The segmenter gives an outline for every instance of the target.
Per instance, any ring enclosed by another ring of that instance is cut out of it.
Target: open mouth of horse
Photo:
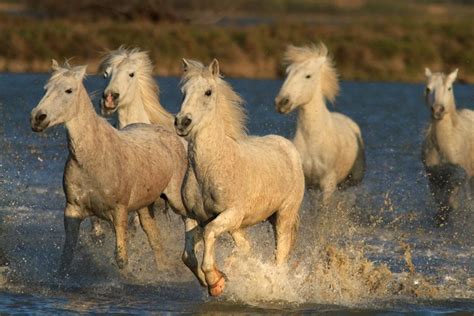
[[[432,115],[431,115],[433,119],[438,120],[438,121],[443,119],[444,115],[443,113],[432,113]]]
[[[118,105],[113,101],[102,98],[101,101],[101,110],[102,114],[107,115],[113,114],[118,109]]]

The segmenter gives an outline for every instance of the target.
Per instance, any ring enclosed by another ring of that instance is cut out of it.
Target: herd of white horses
[[[249,135],[246,129],[246,115],[241,98],[222,77],[216,58],[207,66],[196,61],[183,59],[183,75],[181,83],[183,98],[180,112],[174,117],[160,103],[158,95],[159,89],[152,75],[153,65],[148,55],[138,49],[119,49],[109,52],[102,62],[101,71],[108,82],[101,100],[102,113],[106,115],[117,112],[119,128],[115,128],[96,113],[83,83],[86,72],[86,66],[71,67],[67,62],[62,66],[53,60],[51,77],[45,87],[45,95],[31,113],[31,127],[37,133],[59,124],[64,124],[67,130],[69,154],[64,172],[64,189],[67,202],[64,212],[65,240],[59,271],[66,272],[72,261],[82,221],[90,216],[112,222],[116,238],[115,261],[121,270],[127,266],[127,235],[129,215],[138,214],[135,220],[145,231],[158,267],[163,259],[160,240],[153,213],[154,204],[159,201],[182,217],[185,228],[185,244],[182,260],[213,297],[224,291],[225,279],[215,261],[215,241],[222,233],[230,233],[239,251],[248,252],[251,247],[245,233],[245,228],[269,219],[274,223],[276,243],[276,265],[285,264],[294,243],[305,186],[322,190],[322,207],[327,207],[335,190],[358,183],[363,179],[365,168],[364,142],[358,125],[347,116],[329,111],[325,102],[333,101],[339,91],[338,76],[325,44],[304,47],[289,46],[285,55],[287,77],[275,101],[276,110],[283,114],[298,109],[297,129],[293,141],[274,135],[259,137]],[[456,109],[452,87],[457,75],[457,70],[447,75],[427,70],[426,102],[432,113],[422,152],[422,156],[432,192],[438,206],[437,221],[445,224],[451,210],[456,207],[455,194],[463,187],[474,187],[474,111]],[[100,222],[93,220],[92,224],[95,234],[103,234]],[[203,243],[203,260],[198,260],[196,250]]]

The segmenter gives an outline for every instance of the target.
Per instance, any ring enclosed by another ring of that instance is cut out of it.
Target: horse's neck
[[[445,117],[441,120],[434,121],[432,124],[432,132],[436,143],[438,148],[442,155],[447,157],[450,161],[453,159],[452,155],[457,151],[455,147],[456,145],[454,134],[456,133],[455,129],[457,118],[458,120],[456,111],[445,114]]]
[[[308,136],[315,133],[321,134],[321,132],[326,130],[332,122],[331,114],[326,106],[324,98],[320,86],[318,86],[316,90],[315,94],[312,100],[308,103],[300,107],[298,114],[297,125],[297,134],[304,136]]]
[[[189,154],[192,164],[196,170],[197,175],[202,177],[203,173],[210,180],[223,175],[222,170],[228,170],[226,167],[232,168],[232,163],[237,147],[236,142],[224,134],[224,126],[215,123],[199,131],[189,143]]]
[[[108,142],[107,139],[112,140],[111,138],[117,137],[116,130],[110,126],[107,122],[99,117],[95,112],[86,91],[84,89],[81,93],[78,114],[72,119],[65,124],[68,135],[68,144],[70,156],[81,165],[86,165],[92,160],[88,158],[93,154],[96,160],[101,158],[101,153],[107,151]]]
[[[126,104],[119,108],[118,113],[119,128],[121,129],[128,125],[135,123],[145,123],[150,124],[151,122],[144,108],[144,105],[141,97],[138,98],[136,103],[130,104]]]

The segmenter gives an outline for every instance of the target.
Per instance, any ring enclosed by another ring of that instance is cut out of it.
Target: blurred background
[[[424,66],[447,71],[456,67],[460,67],[460,81],[474,82],[474,0],[333,0],[143,0],[82,0],[70,1],[48,0],[0,0],[0,72],[42,72],[48,70],[51,58],[62,59],[74,57],[74,63],[86,63],[90,65],[89,72],[94,73],[103,52],[120,46],[139,47],[150,52],[158,75],[180,75],[180,57],[194,58],[207,62],[216,56],[221,62],[223,71],[227,76],[255,78],[274,78],[283,74],[284,69],[281,60],[285,48],[289,43],[297,45],[323,41],[327,44],[343,79],[349,80],[417,82],[423,79]]]

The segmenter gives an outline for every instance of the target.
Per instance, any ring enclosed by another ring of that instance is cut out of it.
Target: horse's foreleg
[[[67,204],[64,213],[65,240],[60,266],[60,273],[64,273],[71,263],[73,259],[73,254],[75,246],[76,246],[79,234],[80,225],[85,216],[78,207],[71,204]]]
[[[225,284],[224,276],[217,268],[215,261],[214,250],[215,252],[215,242],[218,236],[225,232],[237,230],[241,225],[243,218],[243,212],[236,209],[228,209],[219,215],[204,228],[204,254],[202,266],[202,269],[205,275],[208,286],[209,295],[216,296],[220,295],[223,291]]]
[[[276,214],[276,222],[275,226],[276,236],[276,264],[280,265],[287,261],[288,256],[296,238],[296,235],[299,222],[299,205],[291,205],[279,210]]]
[[[186,266],[191,270],[198,280],[202,286],[207,286],[205,276],[199,264],[199,262],[196,256],[196,248],[198,244],[202,241],[202,235],[199,227],[197,221],[189,218],[183,217],[183,219],[185,226],[185,247],[182,255],[182,259]]]
[[[336,190],[337,186],[337,178],[336,173],[332,172],[324,176],[321,180],[321,181],[320,185],[322,190],[323,196],[323,204],[324,206],[328,206],[330,201],[333,194]]]
[[[115,231],[116,239],[116,248],[115,252],[116,262],[119,268],[121,269],[125,268],[128,262],[127,247],[127,231],[128,217],[127,210],[123,207],[119,207],[113,211],[113,222]]]
[[[245,231],[242,229],[238,229],[230,233],[239,251],[240,251],[245,254],[249,252],[251,248],[250,243],[247,238]]]
[[[150,245],[154,253],[155,261],[158,268],[160,267],[160,263],[162,263],[162,248],[161,246],[159,232],[157,228],[154,220],[151,215],[153,211],[153,206],[149,206],[148,208],[143,208],[138,211],[139,221],[143,229],[147,236]]]

